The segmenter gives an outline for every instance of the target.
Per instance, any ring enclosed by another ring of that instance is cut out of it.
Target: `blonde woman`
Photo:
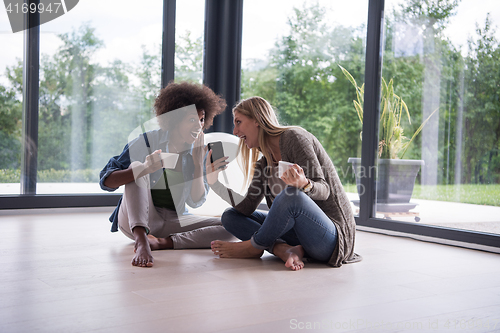
[[[293,270],[298,270],[304,267],[304,256],[338,267],[345,263],[359,261],[360,257],[354,253],[355,223],[350,204],[333,164],[320,142],[310,133],[299,127],[281,126],[271,105],[261,97],[252,97],[238,103],[233,110],[234,126],[234,134],[241,138],[239,147],[243,162],[244,173],[251,179],[246,196],[241,196],[229,189],[236,203],[233,207],[225,211],[221,218],[223,227],[243,242],[212,241],[212,252],[220,257],[247,258],[258,258],[267,250],[282,259],[287,267]],[[228,189],[218,181],[218,174],[227,164],[225,157],[210,163],[211,150],[207,159],[207,182],[216,193],[230,203]],[[278,178],[278,161],[286,161],[294,164]],[[269,207],[269,212],[255,211],[264,196]],[[259,151],[264,156],[258,159]]]

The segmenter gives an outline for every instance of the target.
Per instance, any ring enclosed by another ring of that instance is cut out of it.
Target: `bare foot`
[[[293,270],[299,270],[304,267],[304,263],[302,259],[304,255],[304,250],[301,245],[293,246],[293,247],[285,243],[279,243],[274,246],[273,250],[274,254],[281,258],[285,262],[285,266]]]
[[[148,243],[140,242],[136,241],[134,249],[135,255],[132,260],[132,265],[142,267],[152,267],[153,265],[153,258],[151,253],[151,249]]]
[[[211,248],[214,254],[219,256],[221,258],[260,258],[263,254],[264,251],[255,248],[251,245],[250,241],[236,242],[229,242],[216,240],[211,242]]]
[[[151,235],[147,235],[147,237],[150,247],[152,251],[157,250],[169,249],[173,249],[173,242],[171,238],[170,237],[164,238],[156,238],[155,236]]]
[[[135,240],[135,244],[134,249],[135,255],[132,260],[132,265],[142,267],[153,267],[153,259],[145,228],[143,227],[135,227],[132,231],[134,235]]]

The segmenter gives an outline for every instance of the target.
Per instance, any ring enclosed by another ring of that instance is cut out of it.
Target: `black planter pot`
[[[425,164],[423,160],[410,160],[388,159],[382,159],[378,160],[378,165],[376,169],[368,170],[363,170],[361,166],[361,158],[349,158],[348,162],[352,164],[356,179],[358,194],[362,194],[364,190],[361,185],[361,178],[368,176],[369,172],[373,173],[376,172],[377,178],[376,182],[377,194],[377,210],[384,208],[389,209],[389,206],[393,207],[389,211],[407,211],[415,207],[417,204],[409,204],[412,194],[416,177],[421,167]]]

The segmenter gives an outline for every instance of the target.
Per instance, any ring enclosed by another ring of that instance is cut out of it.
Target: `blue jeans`
[[[220,219],[225,229],[243,241],[251,240],[253,246],[259,249],[271,250],[275,242],[283,241],[292,246],[302,245],[308,256],[320,261],[328,261],[333,252],[337,242],[337,230],[334,224],[312,199],[296,188],[288,186],[276,197],[268,213],[255,211],[252,215],[248,216],[243,215],[233,208],[226,210]]]

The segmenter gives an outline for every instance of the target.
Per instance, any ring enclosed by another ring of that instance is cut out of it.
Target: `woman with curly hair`
[[[124,193],[110,219],[112,223],[112,232],[120,230],[128,237],[135,241],[134,255],[131,265],[143,267],[153,267],[152,250],[194,248],[209,248],[211,240],[223,238],[227,240],[234,239],[224,228],[218,218],[210,218],[188,214],[186,204],[194,208],[201,206],[205,201],[209,188],[206,179],[205,169],[204,130],[212,125],[214,117],[224,111],[227,103],[206,86],[193,83],[171,83],[160,91],[154,106],[160,129],[143,133],[127,144],[120,155],[112,157],[100,173],[100,185],[103,190],[114,191],[120,186],[125,185]],[[176,165],[172,168],[164,168],[161,152],[178,154]]]

